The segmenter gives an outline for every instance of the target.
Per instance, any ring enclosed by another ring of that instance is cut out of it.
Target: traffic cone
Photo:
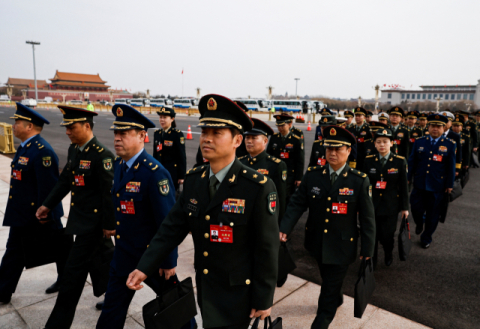
[[[151,141],[149,141],[148,132],[146,134],[145,141],[143,142],[148,143]]]
[[[310,121],[308,122],[307,131],[311,131],[311,125]]]
[[[193,138],[192,134],[191,127],[192,126],[188,125],[187,135],[186,139],[188,140],[192,140]]]

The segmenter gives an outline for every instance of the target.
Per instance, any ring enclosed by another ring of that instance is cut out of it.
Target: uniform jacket
[[[414,187],[420,189],[439,193],[444,191],[448,188],[452,188],[455,177],[455,171],[456,155],[455,157],[456,143],[452,140],[442,136],[435,145],[431,146],[430,136],[425,136],[420,138],[415,142],[414,147],[408,160],[408,182],[413,179]]]
[[[393,154],[391,151],[389,158],[382,169],[379,154],[368,156],[365,161],[363,171],[367,174],[372,186],[372,193],[374,206],[376,215],[385,216],[396,216],[400,211],[409,209],[408,199],[407,172],[407,164],[405,158]],[[382,189],[382,182],[386,182],[386,186]]]
[[[413,128],[409,128],[407,125],[406,128],[408,130],[409,134],[409,149],[410,151],[413,147],[414,142],[420,137],[421,137],[424,135],[423,131],[420,127],[414,126]]]
[[[112,264],[119,276],[128,276],[136,267],[141,257],[166,216],[175,203],[175,193],[170,175],[163,166],[144,150],[135,161],[131,168],[122,176],[122,160],[118,157],[115,162],[115,173],[112,191],[113,204],[115,208],[116,230],[115,252]],[[178,254],[176,247],[158,268],[169,269],[176,267]]]
[[[71,205],[66,228],[66,233],[79,235],[86,234],[98,229],[115,230],[115,220],[111,194],[111,190],[113,178],[113,167],[114,155],[104,145],[100,143],[95,136],[87,144],[82,152],[77,152],[78,146],[75,144],[71,144],[68,151],[68,157],[67,162],[55,186],[43,203],[43,205],[51,209],[57,205],[71,191]]]
[[[367,175],[355,169],[351,168],[347,165],[332,186],[328,166],[319,166],[309,167],[298,190],[292,196],[280,225],[280,232],[290,234],[302,214],[308,209],[309,213],[305,229],[305,248],[317,257],[321,256],[323,264],[332,264],[347,265],[356,261],[359,232],[361,237],[361,248],[360,255],[368,257],[373,257],[375,238],[375,216],[371,195],[371,187]],[[345,209],[345,213],[334,213],[335,209]],[[357,212],[360,225],[360,231],[357,227]]]
[[[355,125],[348,129],[355,137],[357,141],[356,146],[357,147],[356,154],[356,164],[350,163],[352,167],[359,168],[363,168],[364,159],[367,155],[367,149],[372,149],[366,144],[372,140],[372,133],[369,125],[365,122],[362,126],[358,132],[357,130],[357,126]],[[354,161],[349,160],[353,163]]]
[[[470,166],[470,153],[469,151],[471,146],[471,142],[469,134],[462,131],[462,132],[460,136],[460,144],[456,144],[461,146],[462,147],[458,146],[458,149],[461,149],[462,155],[462,159],[461,163],[462,167],[469,166]],[[457,153],[458,155],[458,151],[457,149]]]
[[[324,145],[324,141],[322,140],[315,140],[312,146],[312,149],[310,158],[308,166],[311,167],[319,165],[325,165],[326,163],[326,151]]]
[[[462,147],[458,146],[456,150],[456,171],[460,172],[459,171],[461,170],[462,162],[462,154],[463,152]],[[449,129],[449,131],[446,137],[452,140],[457,144],[455,145],[460,145],[460,135],[452,131],[452,129]],[[470,152],[467,153],[470,154]]]
[[[153,154],[154,158],[160,162],[170,174],[173,182],[177,186],[178,179],[185,179],[186,167],[185,138],[183,133],[179,130],[172,127],[166,132],[162,129],[155,130],[154,137]]]
[[[316,128],[315,135],[315,141],[318,140],[322,140],[323,138],[323,136],[321,131],[321,127],[319,124]]]
[[[392,126],[389,127],[392,131],[393,135],[393,140],[394,144],[392,149],[391,150],[393,153],[402,156],[406,158],[409,156],[409,132],[405,125],[400,124],[398,128],[397,128],[395,132]]]
[[[18,227],[28,226],[38,224],[38,220],[35,213],[55,185],[59,178],[58,158],[50,144],[39,135],[35,135],[22,149],[18,150],[11,164],[11,176],[9,196],[4,217],[3,226]],[[55,220],[57,228],[63,228],[60,218],[64,215],[62,204],[59,202],[50,208],[53,210],[48,214],[47,220]]]
[[[465,129],[470,132],[471,143],[471,147],[474,148],[478,147],[479,143],[476,132],[476,123],[472,120],[468,120],[464,125],[464,129]]]
[[[304,157],[303,140],[297,135],[290,132],[283,141],[280,133],[276,133],[271,136],[267,149],[267,153],[274,157],[278,158],[285,162],[287,166],[287,181],[299,181],[303,178],[304,164]]]
[[[269,155],[264,151],[255,157],[245,156],[239,159],[242,164],[255,170],[266,176],[271,179],[274,183],[277,191],[278,197],[278,203],[279,221],[283,216],[285,211],[286,205],[286,184],[287,168],[285,163],[281,160],[276,158]]]
[[[277,200],[274,183],[265,176],[241,164],[239,160],[235,160],[232,166],[216,192],[212,200],[209,199],[209,165],[196,167],[187,172],[184,189],[177,202],[162,224],[136,268],[148,275],[156,271],[160,262],[177,246],[182,242],[188,233],[192,233],[195,249],[195,262],[198,302],[202,310],[203,321],[206,328],[232,325],[245,322],[252,308],[263,310],[271,308],[277,279],[279,241]],[[212,233],[221,235],[220,223],[223,229],[232,229],[233,243],[212,242]],[[235,204],[239,207],[235,210]]]

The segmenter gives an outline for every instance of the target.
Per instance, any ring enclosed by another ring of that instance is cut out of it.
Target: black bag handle
[[[272,321],[271,316],[269,316],[264,319],[264,329],[268,329],[272,327]],[[260,321],[260,317],[257,317],[252,325],[251,329],[258,329],[258,328]]]

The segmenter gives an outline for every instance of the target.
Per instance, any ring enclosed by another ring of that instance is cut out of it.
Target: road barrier
[[[16,151],[14,147],[13,135],[12,126],[11,124],[4,123],[0,123],[0,152],[5,153],[15,153]]]

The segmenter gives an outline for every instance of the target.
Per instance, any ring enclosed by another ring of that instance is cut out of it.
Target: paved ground
[[[480,224],[476,215],[479,209],[476,192],[480,186],[480,169],[471,170],[471,179],[462,197],[452,204],[446,224],[440,224],[434,236],[434,241],[430,249],[424,250],[415,244],[408,262],[400,262],[397,257],[389,269],[380,262],[376,273],[377,287],[371,303],[383,309],[435,328],[477,328],[480,321],[480,286],[477,281],[480,276],[480,242],[479,238]],[[296,256],[298,269],[292,274],[314,283],[320,283],[319,273],[316,265],[303,248],[303,229],[306,219],[306,213],[300,220],[292,237],[292,248]],[[64,134],[66,130],[58,125],[61,119],[60,112],[40,110],[52,122],[42,134],[53,146],[59,156],[61,167],[66,163],[66,151],[70,143]],[[188,167],[192,167],[198,146],[198,137],[199,129],[195,127],[199,117],[190,117],[178,115],[176,119],[180,130],[186,131],[188,124],[192,126],[194,140],[186,142]],[[97,117],[94,131],[98,138],[108,147],[112,147],[112,132],[108,130],[114,118],[110,113],[104,112]],[[302,307],[296,308],[300,314],[313,312],[318,294],[312,293],[300,298]],[[350,267],[344,286],[345,295],[353,296],[353,289],[359,264],[357,262]],[[0,108],[0,122],[10,122],[8,118],[14,112],[14,108]],[[313,133],[305,132],[306,158],[308,158],[313,140]],[[9,172],[5,172],[0,178],[8,180]],[[151,154],[153,146],[151,142],[146,148]],[[301,129],[306,130],[306,124],[296,124]],[[156,120],[156,115],[148,115],[152,120]],[[262,115],[261,119],[267,120],[269,115]],[[309,312],[303,302],[307,303],[311,308]],[[281,310],[282,301],[275,309]],[[287,318],[293,317],[291,311]],[[418,241],[418,237],[414,236],[414,241]],[[288,310],[293,310],[289,303]],[[353,311],[349,312],[348,321]],[[384,257],[381,251],[380,260]],[[285,314],[281,312],[275,314]]]

